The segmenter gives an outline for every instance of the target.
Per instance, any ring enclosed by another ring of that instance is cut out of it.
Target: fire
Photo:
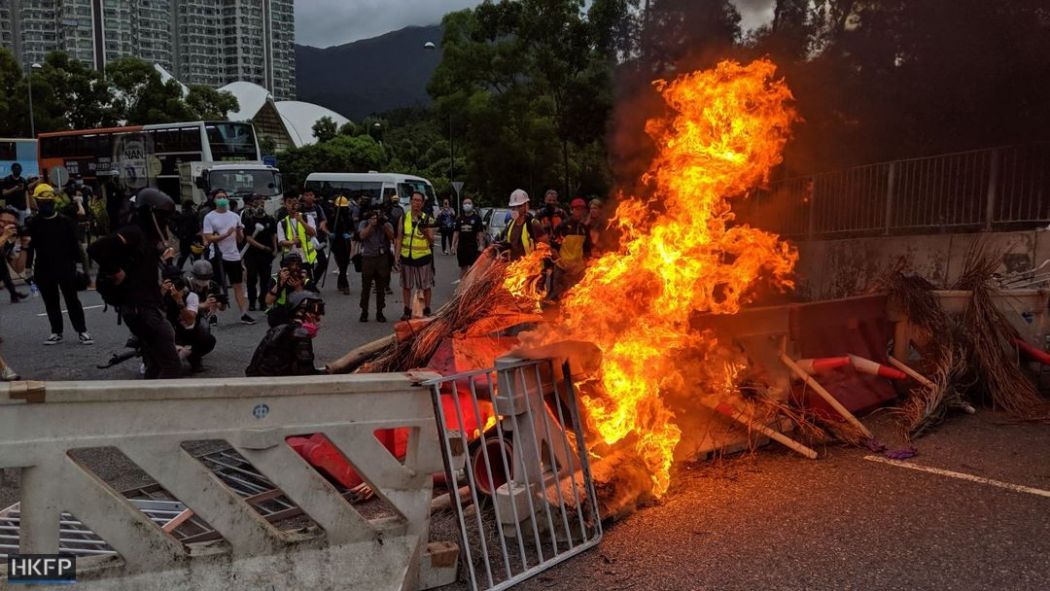
[[[555,319],[526,338],[542,344],[567,339],[590,341],[602,352],[596,390],[582,396],[591,426],[607,444],[631,445],[648,466],[657,496],[667,492],[673,453],[682,436],[668,398],[693,400],[724,391],[739,370],[721,356],[714,338],[691,325],[690,317],[700,313],[733,314],[749,301],[760,278],[781,289],[793,287],[791,276],[798,253],[776,235],[745,225],[734,225],[730,201],[765,180],[778,163],[796,113],[788,105],[793,96],[783,81],[774,78],[775,64],[762,59],[746,66],[727,61],[712,69],[654,83],[672,113],[649,121],[645,129],[659,149],[643,179],[652,189],[651,199],[622,199],[615,216],[623,232],[619,249],[592,262],[581,281],[562,298]],[[507,285],[526,297],[525,262],[507,278]]]

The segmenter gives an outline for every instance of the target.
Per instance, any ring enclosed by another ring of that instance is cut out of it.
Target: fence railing
[[[776,181],[736,207],[742,220],[795,239],[817,239],[930,232],[959,232],[1025,229],[1050,223],[1050,143],[1034,143],[867,165],[838,171]]]

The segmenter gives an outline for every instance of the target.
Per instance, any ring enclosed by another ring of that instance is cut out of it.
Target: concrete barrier
[[[59,518],[67,510],[117,551],[118,556],[79,559],[77,589],[89,590],[368,589],[418,589],[421,581],[447,585],[455,575],[455,559],[449,560],[449,545],[438,545],[439,559],[427,553],[432,474],[443,469],[430,390],[416,384],[437,375],[385,374],[266,379],[249,378],[139,382],[24,382],[0,386],[0,468],[17,468],[21,477],[20,553],[51,554],[59,550]],[[184,545],[161,528],[70,453],[75,450],[102,447],[116,448],[220,534],[220,541]],[[183,441],[225,440],[322,529],[278,530],[183,447]],[[344,499],[341,493],[285,443],[285,437],[324,432],[395,515],[381,518],[367,518]],[[375,438],[376,429],[410,428],[408,452],[402,463]]]

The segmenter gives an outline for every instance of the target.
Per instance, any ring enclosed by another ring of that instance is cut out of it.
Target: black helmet
[[[175,214],[175,203],[173,199],[163,192],[155,188],[147,187],[138,192],[135,197],[135,208],[140,212],[164,212],[171,214]]]
[[[213,277],[213,268],[210,262],[205,260],[198,260],[192,264],[191,271],[193,278],[202,281],[210,281]]]
[[[288,295],[288,306],[293,313],[301,311],[309,311],[317,315],[324,315],[324,302],[320,295],[310,290],[301,290]]]
[[[301,266],[303,262],[302,256],[297,252],[289,252],[284,255],[281,260],[281,266],[286,267],[294,262],[299,264]]]

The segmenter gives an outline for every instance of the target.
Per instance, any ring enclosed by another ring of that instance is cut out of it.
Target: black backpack
[[[283,358],[287,347],[287,340],[295,326],[290,323],[285,323],[270,328],[254,352],[251,360],[245,371],[245,376],[254,377],[278,375],[275,371],[280,369],[287,360]]]

